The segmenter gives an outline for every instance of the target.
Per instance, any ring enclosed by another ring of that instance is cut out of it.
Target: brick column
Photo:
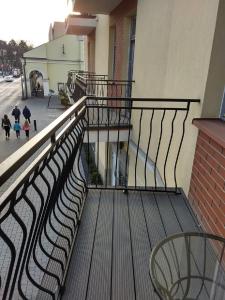
[[[195,158],[194,158],[192,174],[189,193],[188,197],[205,231],[219,235],[225,236],[225,149],[224,144],[220,142],[217,136],[219,133],[215,124],[211,124],[212,126],[210,130],[205,130],[206,127],[197,126],[202,122],[198,121],[200,123],[195,125],[199,128],[199,133],[196,146]],[[225,132],[225,124],[219,123],[217,125],[223,126],[224,134]],[[213,132],[215,128],[217,132]],[[210,120],[208,124],[210,126]]]

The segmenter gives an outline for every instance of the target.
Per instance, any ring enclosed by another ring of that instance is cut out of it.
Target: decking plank
[[[100,195],[100,191],[95,190],[89,191],[88,198],[85,204],[80,227],[78,233],[76,242],[74,248],[67,277],[66,286],[65,292],[62,298],[67,300],[75,299],[85,299],[86,295],[91,257],[92,246],[93,244],[95,224],[96,222],[97,212]]]
[[[92,263],[90,273],[90,277],[88,289],[87,299],[93,300],[106,299],[110,299],[111,277],[111,272],[112,238],[113,210],[113,191],[102,191],[100,201],[99,213],[95,239],[94,244]]]
[[[187,202],[188,201],[182,194],[178,195],[174,194],[170,194],[169,197],[171,204],[173,208],[181,226],[183,231],[200,231],[200,229],[198,225],[197,224],[196,218],[195,218],[190,206]]]
[[[154,291],[153,285],[152,285],[149,272],[149,260],[151,251],[151,247],[148,235],[146,221],[144,213],[144,209],[142,204],[141,193],[139,192],[133,192],[128,194],[130,216],[131,230],[133,249],[135,277],[136,295],[136,300],[149,299],[153,299],[151,300],[159,299],[157,295]]]
[[[121,192],[115,190],[114,209],[114,224],[113,247],[112,286],[112,300],[131,300],[135,299],[134,281],[133,274],[132,256],[131,249],[130,233],[129,224],[128,213],[127,200],[127,196]]]
[[[109,191],[89,190],[88,195],[82,217],[82,221],[80,226],[71,261],[66,284],[66,291],[62,299],[101,300],[138,300],[147,299],[158,300],[158,296],[155,293],[149,275],[149,259],[152,247],[153,247],[166,236],[184,230],[190,231],[197,229],[194,217],[185,202],[181,195],[169,195],[165,193],[160,193],[133,191],[129,191],[127,195],[118,190]]]

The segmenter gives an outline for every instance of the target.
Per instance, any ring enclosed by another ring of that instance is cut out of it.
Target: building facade
[[[37,84],[40,86],[39,96],[48,96],[50,89],[58,93],[58,84],[66,82],[68,73],[71,70],[83,70],[85,66],[84,63],[84,38],[81,36],[77,36],[70,34],[64,34],[56,38],[25,53],[24,54],[22,59],[23,69],[26,79],[23,85],[23,90],[26,98],[35,95],[35,91]],[[59,35],[54,31],[55,32],[52,38]]]
[[[219,118],[224,91],[225,65],[225,59],[224,55],[225,45],[224,2],[219,0],[213,1],[207,0],[191,1],[187,2],[178,0],[170,1],[137,0],[105,1],[103,5],[102,1],[74,0],[74,11],[78,11],[84,14],[91,14],[96,16],[96,29],[87,35],[88,45],[88,70],[97,74],[107,74],[109,79],[118,80],[133,80],[132,89],[132,97],[136,97],[160,99],[200,99],[200,103],[192,107],[187,119],[189,123],[195,118]],[[198,131],[195,126],[187,126],[185,130],[184,143],[181,150],[182,161],[176,166],[179,184],[187,196],[189,192]],[[149,178],[151,171],[151,161],[155,161],[157,155],[157,169],[159,173],[159,182],[163,177],[165,162],[165,154],[169,141],[169,134],[172,114],[170,118],[163,120],[164,129],[168,127],[168,132],[164,137],[166,142],[161,144],[159,154],[156,148],[160,140],[156,137],[149,156]],[[133,113],[132,118],[133,129],[132,140],[135,150],[137,150],[137,143],[142,152],[146,152],[148,131],[145,136],[138,142],[138,126],[139,118],[138,114]],[[178,153],[174,150],[179,146],[180,135],[173,137],[172,153]],[[174,165],[167,164],[168,184],[174,180],[169,174],[173,173]],[[135,151],[134,155],[130,154],[129,160],[130,164],[135,162]],[[134,178],[132,171],[128,176],[128,180],[131,185]],[[223,189],[220,199],[224,205],[225,194]],[[105,152],[106,146],[102,143],[101,151]],[[143,185],[143,181],[140,176],[138,185]],[[145,125],[147,129],[149,121],[146,117]],[[140,171],[143,169],[144,163],[138,167]],[[224,228],[225,217],[221,223]],[[224,177],[220,178],[224,183]],[[141,103],[135,102],[137,106]]]

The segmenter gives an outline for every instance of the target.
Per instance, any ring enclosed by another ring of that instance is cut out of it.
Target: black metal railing
[[[0,170],[0,185],[8,183],[8,190],[0,197],[0,281],[1,285],[0,298],[5,299],[58,299],[63,289],[69,263],[88,189],[95,189],[154,190],[178,192],[177,170],[184,138],[190,104],[200,100],[166,99],[147,99],[108,97],[83,97],[45,129],[28,142],[2,164]],[[126,105],[128,101],[130,106],[128,115]]]
[[[187,124],[190,105],[193,102],[199,102],[199,100],[173,99],[114,98],[102,97],[89,97],[87,100],[87,109],[86,116],[88,129],[84,140],[88,144],[86,157],[89,157],[89,145],[95,142],[95,168],[101,176],[101,180],[97,178],[97,182],[89,180],[92,176],[91,163],[87,162],[87,166],[86,173],[87,181],[92,183],[92,188],[131,189],[168,191],[179,192],[179,184],[178,180],[179,166],[179,162]],[[130,103],[128,110],[126,103]]]
[[[56,299],[60,294],[62,290],[83,206],[87,191],[85,182],[82,173],[82,168],[79,163],[80,152],[85,128],[84,117],[85,111],[84,100],[81,100],[70,109],[21,148],[1,165],[0,176],[0,182],[7,184],[8,179],[30,158],[29,164],[22,173],[0,198],[0,249],[1,253],[0,264],[1,299]],[[40,146],[44,146],[43,150],[34,158],[32,157]]]
[[[100,75],[94,74],[88,75],[84,75],[76,74],[75,84],[73,86],[74,90],[73,91],[73,98],[76,102],[80,97],[84,96],[109,97],[119,97],[117,98],[131,97],[132,91],[132,85],[134,81],[122,80],[109,80],[106,75]],[[128,106],[129,106],[129,103],[124,103]]]

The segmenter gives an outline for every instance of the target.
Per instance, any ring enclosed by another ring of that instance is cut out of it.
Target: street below
[[[12,112],[13,108],[17,105],[21,112],[21,116],[20,121],[22,127],[24,120],[22,113],[24,106],[27,105],[31,112],[31,122],[30,139],[58,117],[64,111],[57,102],[57,98],[49,108],[47,106],[48,98],[36,98],[34,97],[26,100],[22,100],[22,94],[20,77],[12,82],[0,82],[0,117],[2,122],[3,114],[7,114],[11,122],[12,127],[10,133],[10,139],[6,140],[5,136],[5,132],[1,126],[0,131],[0,163],[12,154],[24,144],[27,142],[24,130],[21,130],[21,136],[17,139],[15,131],[13,130],[13,126],[15,121]],[[37,126],[37,131],[34,130],[34,120],[36,120]]]

